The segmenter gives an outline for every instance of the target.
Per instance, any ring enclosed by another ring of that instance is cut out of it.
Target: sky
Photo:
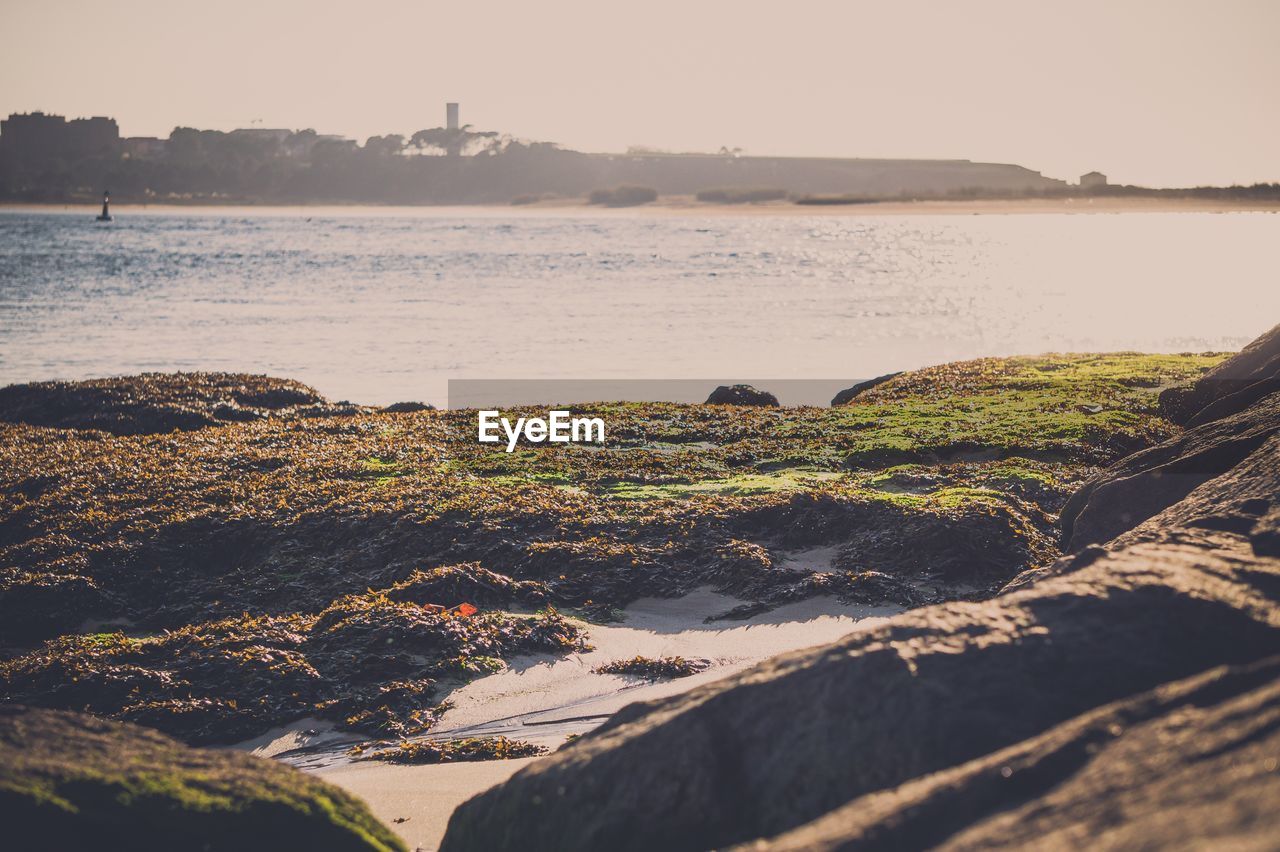
[[[689,0],[619,3],[606,0],[415,0],[305,0],[0,0],[0,113],[32,111],[116,117],[124,135],[166,135],[175,125],[226,130],[246,126],[306,128],[358,138],[442,125],[445,101],[460,101],[464,123],[587,151],[621,151],[634,144],[681,152],[741,147],[747,154],[951,158],[1017,163],[1061,179],[1100,169],[1115,182],[1175,186],[1280,180],[1280,0],[1121,0],[921,2],[914,0],[790,0],[784,2]]]

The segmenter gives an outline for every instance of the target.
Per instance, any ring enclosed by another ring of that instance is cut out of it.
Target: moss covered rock
[[[364,803],[339,789],[285,765],[236,752],[192,749],[149,729],[68,712],[33,709],[0,705],[0,816],[6,848],[32,850],[128,849],[137,851],[186,849],[251,851],[256,850],[311,849],[391,852],[405,848],[402,842],[370,813]]]
[[[355,413],[361,409],[346,403],[332,405],[313,389],[297,381],[257,375],[217,373],[150,373],[73,382],[54,381],[12,385],[0,389],[0,421],[64,428],[99,430],[119,435],[152,434],[179,430],[186,431],[223,423],[248,422],[275,417],[324,416]]]

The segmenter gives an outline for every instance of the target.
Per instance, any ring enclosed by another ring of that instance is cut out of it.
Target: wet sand
[[[675,600],[652,598],[638,600],[625,610],[626,620],[618,624],[588,626],[591,651],[562,658],[524,657],[514,658],[504,670],[462,686],[447,696],[454,705],[433,733],[436,737],[506,736],[556,748],[570,735],[586,733],[627,704],[676,694],[710,682],[787,651],[832,642],[854,630],[900,612],[898,607],[847,606],[831,598],[819,598],[786,605],[746,620],[703,623],[706,616],[725,612],[743,602],[705,589]],[[648,681],[637,677],[593,673],[597,666],[639,655],[652,658],[671,657],[705,660],[711,667],[693,676],[671,680]]]
[[[446,697],[455,704],[430,736],[437,739],[503,735],[556,749],[571,735],[588,732],[628,703],[676,694],[734,673],[785,651],[829,643],[853,631],[871,626],[900,611],[897,607],[846,606],[831,598],[817,598],[786,605],[746,620],[704,623],[705,617],[726,611],[743,602],[704,588],[679,599],[642,598],[626,608],[624,622],[589,626],[592,650],[565,658],[534,656],[512,659],[504,670],[459,687]],[[450,814],[458,804],[505,779],[538,758],[422,766],[401,766],[370,762],[351,762],[340,749],[324,750],[325,732],[316,732],[321,752],[290,755],[287,750],[301,745],[297,731],[306,721],[240,745],[262,755],[274,755],[307,769],[363,798],[378,817],[403,837],[410,848],[434,849],[441,839]],[[637,656],[680,656],[707,660],[712,667],[692,677],[653,682],[634,677],[596,674],[591,670],[604,663]],[[793,553],[793,570],[820,570],[828,549],[818,548]]]
[[[526,758],[513,760],[419,766],[403,766],[369,763],[336,766],[316,773],[324,780],[338,785],[367,802],[375,815],[402,838],[411,850],[435,850],[442,839],[450,816],[457,806],[478,793],[504,781],[517,771],[539,758]]]

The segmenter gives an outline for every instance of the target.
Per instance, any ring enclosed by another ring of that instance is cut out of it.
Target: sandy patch
[[[676,694],[743,669],[785,651],[833,642],[852,631],[879,623],[901,609],[841,604],[832,598],[817,598],[786,605],[746,620],[705,623],[705,617],[727,611],[744,602],[703,588],[679,599],[645,598],[626,608],[622,623],[587,626],[593,650],[563,658],[544,655],[513,658],[503,670],[456,688],[446,697],[455,704],[430,735],[431,740],[503,735],[556,749],[571,735],[588,732],[626,704]],[[240,745],[260,754],[273,754],[346,789],[367,801],[377,816],[404,838],[411,848],[435,849],[453,810],[461,802],[503,780],[534,759],[424,766],[401,766],[372,762],[352,762],[343,752],[351,737],[335,732],[327,735],[313,720],[304,720]],[[627,676],[594,674],[593,669],[601,664],[638,655],[649,657],[679,656],[707,660],[709,669],[687,678],[653,682]],[[814,548],[787,555],[792,570],[823,570],[834,556],[834,548]]]
[[[346,743],[353,739],[349,733],[335,732],[333,723],[312,717],[307,717],[286,725],[273,728],[254,738],[241,742],[229,747],[236,750],[247,751],[259,757],[274,757],[287,752],[298,749],[323,746],[328,743]]]
[[[798,573],[805,573],[824,572],[832,570],[841,548],[837,546],[820,546],[790,551],[781,553],[777,563],[778,567]]]
[[[442,839],[450,816],[457,806],[474,795],[500,783],[537,758],[515,760],[421,766],[399,766],[383,764],[362,763],[334,766],[317,772],[318,776],[343,788],[366,801],[376,816],[403,839],[410,849],[435,850]]]
[[[846,606],[830,598],[818,598],[787,605],[744,621],[703,622],[707,615],[721,613],[741,604],[741,600],[704,589],[678,599],[645,598],[627,607],[623,623],[588,626],[591,651],[560,658],[537,656],[513,658],[505,670],[461,686],[447,696],[454,704],[431,735],[437,738],[504,735],[556,748],[569,735],[589,731],[626,704],[676,694],[740,670],[781,652],[835,641],[860,625],[897,613],[897,607]],[[592,670],[602,664],[639,655],[647,657],[679,657],[703,659],[711,664],[707,670],[691,677],[653,682],[630,676],[596,674]]]

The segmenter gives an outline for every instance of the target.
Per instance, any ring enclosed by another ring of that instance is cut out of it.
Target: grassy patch
[[[742,496],[775,493],[814,487],[824,482],[840,479],[842,472],[802,468],[766,473],[747,473],[729,476],[721,479],[709,479],[685,483],[645,484],[629,482],[603,483],[594,489],[596,493],[611,497],[635,500],[666,499],[678,499],[696,495],[731,495]]]

